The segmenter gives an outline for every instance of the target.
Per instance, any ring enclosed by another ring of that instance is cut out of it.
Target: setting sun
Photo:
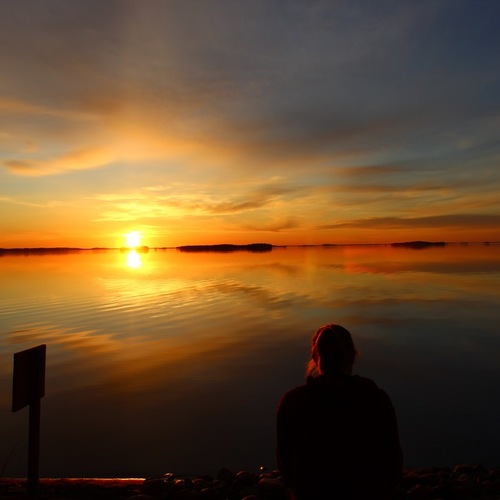
[[[135,248],[140,246],[141,242],[141,233],[136,231],[132,231],[124,235],[126,243],[127,248]]]

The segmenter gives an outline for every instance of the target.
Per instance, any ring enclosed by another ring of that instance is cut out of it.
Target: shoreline
[[[147,253],[161,251],[177,251],[189,253],[230,253],[240,251],[245,251],[253,253],[267,253],[274,249],[293,248],[325,248],[360,247],[388,247],[418,250],[451,246],[500,246],[500,241],[431,241],[415,240],[413,241],[374,243],[353,243],[285,244],[280,245],[269,243],[231,244],[204,244],[169,246],[161,246],[151,247],[147,246],[129,247],[90,247],[92,248],[59,246],[53,247],[0,247],[0,257],[6,255],[45,255],[58,254],[63,255],[84,252],[105,252],[110,251]]]
[[[196,475],[192,476],[169,474],[160,477],[140,478],[41,478],[39,482],[40,500],[82,500],[87,499],[104,500],[108,499],[119,500],[196,500],[287,500],[288,490],[279,472],[262,470],[258,472],[241,471],[235,472],[223,467],[216,476]],[[488,467],[478,464],[463,464],[450,467],[427,467],[404,470],[403,477],[395,493],[395,499],[400,500],[411,499],[436,500],[477,498],[479,500],[498,500],[500,496],[500,466]],[[0,478],[0,498],[4,500],[27,498],[26,478]]]

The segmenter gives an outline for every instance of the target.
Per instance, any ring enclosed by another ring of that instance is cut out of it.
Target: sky
[[[0,247],[120,247],[127,232],[140,232],[142,244],[154,247],[199,244],[268,242],[276,245],[374,243],[417,240],[440,241],[500,241],[500,3],[496,0],[307,0],[56,0],[2,0],[0,10]]]

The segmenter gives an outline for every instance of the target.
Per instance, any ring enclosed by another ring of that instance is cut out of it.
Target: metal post
[[[29,430],[28,453],[28,471],[27,478],[28,498],[33,499],[37,499],[39,496],[39,467],[40,445],[40,430],[41,398],[35,398],[29,406]]]

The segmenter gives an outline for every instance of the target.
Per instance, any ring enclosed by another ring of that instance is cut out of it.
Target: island
[[[225,253],[239,251],[245,251],[259,253],[272,251],[273,245],[268,243],[253,243],[251,244],[242,245],[232,244],[199,245],[189,245],[176,247],[179,251],[184,252],[221,252]]]
[[[409,242],[392,243],[391,246],[394,247],[403,247],[415,249],[423,249],[431,247],[442,247],[446,246],[446,242],[437,242],[417,241],[411,241]]]

